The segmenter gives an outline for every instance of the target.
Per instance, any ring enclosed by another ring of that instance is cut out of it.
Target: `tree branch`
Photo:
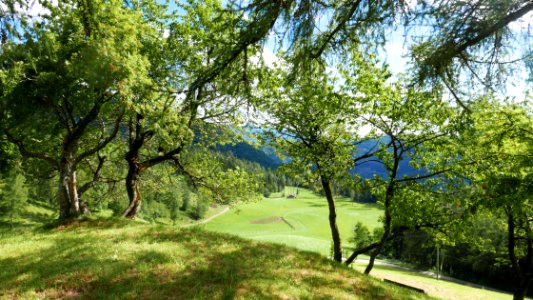
[[[146,169],[163,162],[165,161],[172,160],[176,160],[175,155],[176,155],[182,152],[184,148],[184,145],[180,145],[180,146],[159,156],[143,161],[145,162],[140,163],[140,168],[142,169]]]
[[[326,37],[322,44],[319,48],[315,53],[311,53],[310,57],[313,59],[320,57],[325,50],[328,45],[334,37],[341,29],[345,27],[345,25],[351,18],[354,15],[358,8],[361,2],[361,0],[356,0],[358,1],[352,2],[352,5],[347,13],[339,20],[337,25],[335,27]]]
[[[89,189],[95,186],[95,184],[99,181],[100,177],[100,172],[103,167],[106,157],[101,157],[103,156],[98,155],[98,164],[96,170],[93,171],[93,177],[91,181],[86,183],[78,189],[78,194],[79,198],[81,198],[83,193],[84,193]]]
[[[42,160],[47,162],[50,163],[55,170],[59,170],[59,162],[55,159],[44,153],[34,152],[27,149],[22,140],[17,139],[10,134],[10,133],[6,131],[7,140],[11,143],[17,146],[18,149],[22,156],[26,157],[27,158],[34,158]]]
[[[84,159],[94,154],[105,147],[108,144],[113,140],[114,140],[120,128],[120,126],[123,116],[124,116],[124,112],[122,112],[119,117],[115,120],[115,122],[113,130],[107,138],[100,142],[93,148],[86,151],[80,154],[76,160],[76,164],[80,162]]]
[[[396,182],[407,182],[420,180],[429,178],[434,177],[441,174],[448,172],[452,170],[453,169],[450,168],[446,169],[438,171],[428,174],[420,176],[415,177],[411,177],[399,179],[396,180]]]
[[[533,9],[533,2],[528,0],[528,3],[519,9],[506,15],[505,17],[492,25],[487,27],[483,26],[484,30],[480,31],[477,35],[469,39],[464,40],[464,42],[454,47],[454,56],[464,51],[469,47],[473,46],[477,44],[481,41],[494,34],[498,31],[505,27],[510,23],[517,20],[526,14]]]

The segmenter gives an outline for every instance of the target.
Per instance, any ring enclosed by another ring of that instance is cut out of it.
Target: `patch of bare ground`
[[[273,217],[275,216],[261,219],[254,220],[249,223],[254,224],[268,224],[277,223],[281,223],[283,222],[283,218],[281,217]]]
[[[85,292],[81,289],[74,288],[70,289],[62,289],[39,293],[39,299],[80,299],[84,293]]]

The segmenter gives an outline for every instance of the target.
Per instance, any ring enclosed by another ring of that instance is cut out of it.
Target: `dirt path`
[[[439,274],[438,279],[468,286],[481,289],[488,290],[501,293],[509,294],[513,295],[510,292],[497,289],[469,282],[451,277]],[[411,268],[381,261],[376,260],[374,265],[379,265],[403,270],[424,275],[432,277],[437,279],[437,274],[433,272],[429,271],[424,271]],[[368,260],[362,259],[356,259],[357,262],[364,263],[368,263]]]
[[[229,211],[230,208],[229,207],[225,207],[223,210],[216,214],[206,219],[196,222],[189,224],[182,225],[182,227],[188,227],[197,225],[204,224],[224,214]]]

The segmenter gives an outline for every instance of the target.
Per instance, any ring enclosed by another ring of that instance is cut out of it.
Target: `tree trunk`
[[[371,271],[374,265],[375,260],[377,256],[381,251],[389,238],[391,231],[391,222],[392,220],[390,210],[390,205],[394,191],[394,183],[392,182],[387,188],[385,200],[385,208],[384,229],[384,233],[375,249],[371,252],[369,262],[364,272],[367,276]]]
[[[389,180],[385,196],[384,206],[385,210],[384,221],[384,231],[383,235],[380,240],[378,245],[371,253],[368,265],[365,269],[364,273],[368,275],[371,271],[374,265],[375,260],[383,248],[385,244],[388,240],[391,234],[391,225],[392,221],[391,210],[391,203],[394,196],[395,191],[396,179],[397,174],[401,157],[398,153],[399,150],[394,142],[393,147],[394,160],[392,168],[390,169]]]
[[[128,161],[129,168],[128,173],[126,179],[126,188],[129,199],[129,205],[123,214],[124,217],[135,218],[140,210],[142,197],[141,196],[139,186],[140,177],[142,173],[142,168],[141,170],[140,164],[135,161]]]
[[[66,154],[61,158],[59,166],[60,170],[59,183],[59,188],[58,193],[60,209],[60,219],[66,219],[78,216],[82,213],[80,209],[80,201],[78,195],[77,189],[76,174],[76,169],[70,154]]]
[[[525,299],[531,281],[528,279],[522,279],[524,280],[520,280],[516,285],[513,294],[513,300],[521,300]]]
[[[346,265],[350,265],[357,257],[359,255],[367,252],[378,247],[380,243],[379,242],[377,243],[373,243],[369,245],[362,248],[357,249],[346,259],[345,263]]]
[[[525,299],[531,280],[530,269],[530,265],[533,254],[533,246],[530,239],[527,240],[528,244],[527,257],[524,265],[520,266],[519,259],[516,254],[516,239],[515,231],[517,224],[512,206],[508,205],[505,209],[507,216],[508,235],[507,248],[512,269],[515,276],[515,285],[513,293],[513,300],[521,300]],[[529,224],[525,225],[529,227]]]
[[[333,250],[334,260],[338,262],[342,262],[342,253],[340,233],[339,232],[336,221],[336,212],[335,203],[332,192],[331,187],[331,182],[321,177],[321,182],[325,193],[328,204],[329,212],[329,222],[332,234],[333,244]]]

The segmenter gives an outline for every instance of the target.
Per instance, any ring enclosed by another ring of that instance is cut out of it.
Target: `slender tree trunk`
[[[507,248],[509,257],[511,264],[512,269],[515,276],[515,285],[513,293],[513,300],[519,300],[524,299],[523,291],[522,285],[524,280],[521,273],[521,269],[517,258],[515,252],[515,226],[516,226],[513,213],[513,209],[510,205],[505,208],[507,216],[507,226],[508,233]]]
[[[394,194],[394,180],[391,180],[387,188],[384,205],[385,205],[384,230],[384,232],[378,244],[375,249],[371,252],[369,262],[364,272],[365,274],[369,274],[373,268],[376,257],[380,253],[388,239],[391,233],[391,227],[392,219],[390,209],[391,201]]]
[[[60,210],[60,214],[59,219],[67,219],[71,217],[71,207],[69,189],[69,183],[70,177],[66,167],[61,166],[60,169],[58,192]]]
[[[336,221],[336,212],[335,203],[333,195],[331,188],[331,182],[323,178],[322,177],[321,182],[325,192],[326,198],[328,203],[329,213],[329,222],[332,235],[333,243],[333,248],[334,260],[338,262],[342,262],[342,253],[340,233],[339,232]]]
[[[385,208],[384,217],[384,231],[383,235],[380,240],[378,245],[371,253],[370,257],[369,262],[364,272],[366,274],[370,273],[374,265],[375,260],[383,248],[385,244],[388,240],[391,234],[391,225],[392,221],[391,210],[391,203],[394,196],[396,183],[396,179],[399,167],[399,163],[401,159],[400,149],[397,147],[396,143],[392,143],[393,148],[394,162],[389,174],[389,180],[386,191],[384,204]]]
[[[516,240],[515,231],[517,224],[515,220],[514,212],[512,207],[509,204],[506,208],[508,231],[507,249],[513,272],[515,276],[515,285],[513,293],[513,300],[521,300],[525,299],[529,287],[532,279],[529,271],[532,257],[533,255],[533,247],[531,239],[527,240],[528,244],[527,255],[525,263],[522,267],[516,254]],[[525,225],[529,227],[529,224]]]

